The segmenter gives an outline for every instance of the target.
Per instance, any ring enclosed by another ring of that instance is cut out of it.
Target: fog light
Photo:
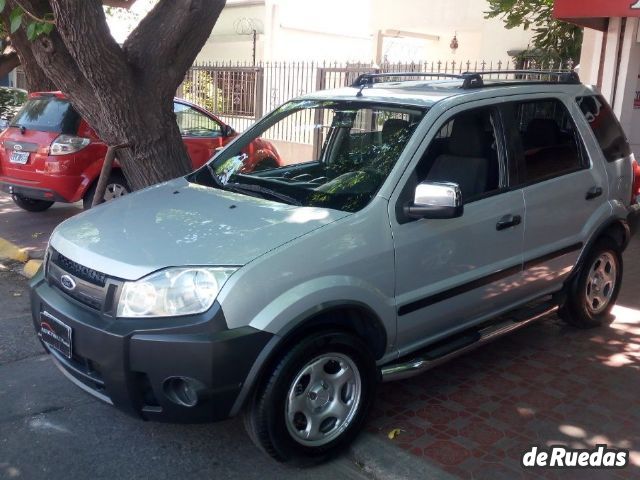
[[[186,407],[195,407],[199,400],[199,393],[202,389],[202,385],[196,380],[183,377],[172,377],[167,379],[163,383],[163,389],[166,396],[173,402]]]

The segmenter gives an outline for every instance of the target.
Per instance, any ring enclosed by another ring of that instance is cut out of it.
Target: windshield
[[[18,113],[13,119],[10,125],[12,127],[23,127],[30,130],[57,132],[65,134],[75,134],[77,130],[80,117],[68,101],[54,97],[39,97],[37,98],[29,99]]]
[[[191,182],[296,205],[331,208],[351,212],[364,208],[377,193],[394,166],[426,111],[422,110],[350,101],[295,101],[284,105],[247,132],[230,147],[213,158],[209,163],[189,177]]]

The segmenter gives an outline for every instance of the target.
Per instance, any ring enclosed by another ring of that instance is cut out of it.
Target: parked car
[[[10,87],[0,87],[0,130],[7,128],[12,118],[19,110],[26,101],[28,94],[26,90]]]
[[[608,325],[622,283],[622,253],[639,221],[640,209],[633,187],[633,155],[618,121],[604,99],[574,75],[560,76],[558,83],[483,79],[481,74],[465,74],[445,80],[404,80],[385,73],[383,83],[374,75],[364,76],[351,88],[316,93],[292,101],[268,115],[206,165],[187,176],[127,196],[64,222],[53,231],[43,268],[31,282],[34,327],[53,361],[72,382],[97,398],[143,419],[178,422],[218,420],[243,413],[250,438],[265,452],[280,461],[318,461],[343,450],[362,427],[380,382],[410,377],[558,310],[565,321],[581,329]],[[291,142],[280,150],[283,165],[263,171],[243,172],[242,149],[273,131]]]
[[[90,208],[107,148],[89,125],[74,109],[64,94],[58,92],[30,93],[28,100],[0,137],[0,189],[11,194],[14,201],[19,207],[32,212],[44,211],[52,206],[54,202],[72,203],[82,200],[85,208]],[[221,148],[237,136],[235,130],[211,113],[185,100],[175,99],[173,109],[194,169],[201,167]],[[278,166],[280,161],[277,150],[271,142],[257,138],[245,148],[245,171]],[[127,194],[130,189],[116,161],[115,168],[108,180],[105,201]]]

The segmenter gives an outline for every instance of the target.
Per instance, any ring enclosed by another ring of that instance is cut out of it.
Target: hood
[[[348,215],[348,213],[313,207],[297,207],[189,183],[184,179],[177,179],[132,194],[82,213],[60,224],[53,233],[50,242],[51,246],[65,256],[82,265],[125,280],[135,280],[165,267],[199,265],[222,266],[242,266],[270,250]]]

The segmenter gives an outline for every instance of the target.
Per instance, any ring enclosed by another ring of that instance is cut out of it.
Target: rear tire
[[[251,439],[262,450],[280,462],[288,462],[300,466],[314,465],[344,451],[361,429],[368,414],[380,379],[373,354],[360,339],[349,334],[335,331],[315,333],[293,346],[278,362],[255,394],[245,413],[245,426]]]
[[[105,192],[104,203],[130,193],[130,189],[126,180],[122,174],[118,172],[112,172],[107,181],[107,187]],[[98,181],[96,180],[89,190],[88,190],[83,199],[83,208],[86,210],[91,209]]]
[[[33,199],[21,196],[13,193],[12,198],[15,204],[22,209],[31,212],[41,212],[45,211],[51,207],[54,203],[53,201],[49,201]]]
[[[614,320],[611,311],[617,300],[620,290],[623,271],[623,261],[619,246],[612,240],[606,237],[597,241],[588,254],[578,274],[568,288],[566,301],[559,311],[560,317],[572,326],[583,329],[609,325]]]

